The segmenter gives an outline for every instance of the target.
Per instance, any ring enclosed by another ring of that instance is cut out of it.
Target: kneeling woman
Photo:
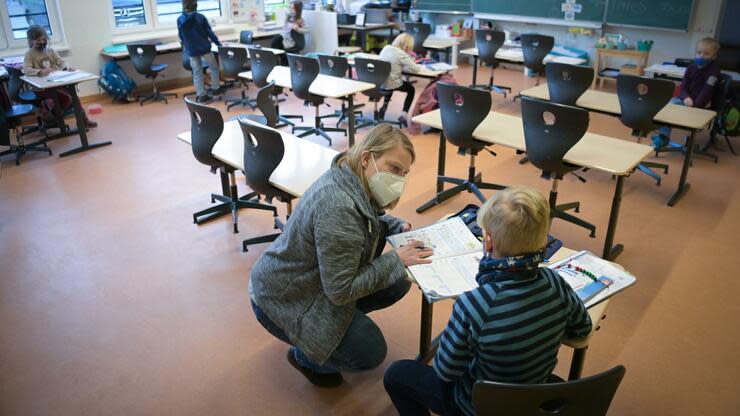
[[[386,356],[386,343],[378,326],[366,316],[368,312],[388,307],[403,297],[410,288],[405,272],[406,266],[428,262],[432,252],[416,242],[382,254],[386,236],[409,230],[411,225],[400,219],[384,214],[383,209],[395,207],[404,188],[406,176],[415,158],[413,145],[405,134],[387,124],[381,124],[345,153],[338,155],[328,172],[316,181],[301,198],[284,231],[259,259],[252,270],[250,283],[252,306],[258,320],[273,336],[293,346],[288,350],[288,361],[314,384],[326,387],[339,385],[343,381],[340,371],[367,370],[379,366]]]

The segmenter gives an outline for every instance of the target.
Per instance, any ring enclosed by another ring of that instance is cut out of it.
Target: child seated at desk
[[[201,103],[209,103],[212,99],[212,95],[217,95],[221,93],[219,74],[219,66],[211,50],[211,41],[221,47],[221,43],[213,31],[206,17],[197,12],[197,0],[182,0],[182,12],[177,21],[178,35],[183,45],[183,52],[188,56],[192,71],[194,85],[196,89],[196,102]],[[203,60],[208,64],[211,81],[211,89],[210,93],[205,90]]]
[[[497,193],[482,206],[477,220],[484,233],[484,252],[476,279],[480,287],[462,294],[455,303],[450,321],[441,336],[433,367],[413,360],[396,361],[387,370],[384,377],[385,388],[400,415],[428,415],[430,410],[441,415],[475,415],[472,403],[473,384],[480,380],[513,383],[546,383],[556,365],[558,350],[563,337],[583,337],[591,332],[591,320],[582,302],[568,284],[555,271],[539,266],[543,259],[550,221],[548,202],[538,190],[525,187],[511,187]]]
[[[395,38],[391,45],[385,46],[380,53],[379,59],[391,63],[391,69],[390,74],[382,88],[389,91],[398,91],[405,92],[406,96],[403,105],[402,113],[398,120],[403,125],[407,124],[408,113],[415,95],[415,89],[411,83],[403,79],[403,71],[417,73],[421,68],[410,55],[414,45],[414,40],[412,36],[406,33],[402,33]],[[384,98],[384,102],[379,112],[379,118],[383,119],[391,97],[390,95]]]
[[[36,76],[45,77],[55,71],[66,70],[74,71],[73,67],[66,64],[62,58],[52,49],[48,47],[48,35],[45,29],[39,25],[31,25],[27,30],[27,40],[30,48],[24,55],[23,73],[28,76]],[[40,116],[47,124],[53,122],[53,114],[61,115],[71,108],[73,103],[72,96],[62,87],[57,88],[48,88],[40,91],[36,91],[36,95],[43,100],[44,104],[40,107]],[[83,117],[87,127],[92,128],[97,127],[97,123],[89,119],[83,109]]]
[[[298,0],[294,0],[290,2],[289,9],[280,35],[276,36],[272,39],[271,46],[272,48],[277,49],[289,50],[295,47],[296,43],[292,36],[292,31],[304,34],[308,32],[308,28],[302,16],[303,3]]]
[[[714,87],[721,73],[716,59],[720,46],[717,40],[710,38],[703,38],[697,44],[694,62],[687,67],[681,84],[679,95],[671,100],[670,104],[683,105],[691,107],[705,108],[709,106],[712,98]],[[659,149],[669,144],[671,131],[670,127],[662,127],[657,135],[653,136],[654,148]]]

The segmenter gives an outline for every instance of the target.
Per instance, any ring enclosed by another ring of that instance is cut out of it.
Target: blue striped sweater
[[[440,345],[434,361],[436,372],[445,382],[454,382],[453,395],[457,407],[466,415],[475,415],[472,403],[472,389],[476,381],[481,380],[516,383],[543,383],[556,366],[558,349],[564,335],[571,337],[587,336],[591,329],[590,318],[582,302],[566,282],[555,272],[549,269],[532,267],[512,270],[501,270],[501,264],[488,266],[485,262],[495,259],[483,258],[477,278],[480,287],[461,295],[456,302],[449,322],[440,339]]]

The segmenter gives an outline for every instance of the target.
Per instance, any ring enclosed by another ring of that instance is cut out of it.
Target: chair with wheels
[[[511,416],[531,416],[552,415],[575,416],[605,416],[607,412],[626,371],[624,366],[619,365],[609,370],[589,377],[567,382],[559,382],[540,384],[519,384],[484,381],[478,381],[474,384],[472,397],[473,405],[477,415],[482,416],[506,415]]]
[[[226,81],[240,88],[240,98],[223,98],[228,112],[234,106],[248,106],[253,110],[256,106],[253,100],[249,99],[246,92],[247,88],[247,81],[239,76],[240,73],[249,70],[249,60],[246,47],[236,47],[220,46],[218,51],[220,66],[223,74]]]
[[[413,52],[417,55],[422,57],[426,56],[428,50],[423,46],[424,43],[431,33],[431,28],[430,24],[426,23],[420,23],[406,22],[405,25],[405,31],[412,35],[414,39],[414,43]]]
[[[554,46],[554,37],[550,36],[535,34],[521,34],[521,44],[523,55],[523,65],[529,70],[537,73],[536,85],[539,85],[541,74],[545,68],[544,59],[550,52]],[[513,99],[521,98],[520,94]]]
[[[31,151],[44,152],[51,156],[52,152],[44,140],[29,144],[24,144],[23,135],[21,132],[22,118],[34,114],[35,108],[30,104],[12,104],[10,109],[0,111],[0,146],[5,146],[9,148],[1,152],[0,156],[4,156],[10,154],[15,154],[15,164],[19,165],[22,158],[25,154]],[[14,131],[17,143],[17,145],[12,144],[10,138],[10,130]]]
[[[324,97],[312,94],[308,91],[311,85],[319,74],[320,70],[318,60],[314,58],[293,54],[288,54],[288,60],[290,68],[292,90],[296,97],[315,107],[315,122],[313,127],[307,126],[292,126],[292,131],[304,131],[297,136],[300,137],[305,137],[312,134],[318,135],[326,139],[331,147],[332,140],[326,132],[341,132],[346,135],[346,129],[324,126],[321,120],[319,107],[325,103]]]
[[[350,66],[346,57],[330,55],[320,54],[318,56],[320,69],[320,73],[325,75],[337,77],[341,78],[350,77]],[[339,127],[342,121],[348,117],[346,103],[348,102],[348,98],[344,97],[338,98],[341,102],[341,110],[335,110],[334,114],[322,115],[320,119],[338,117],[336,127]],[[356,115],[362,116],[362,112],[356,109],[364,106],[364,104],[359,104],[354,106]]]
[[[491,144],[477,140],[473,136],[473,132],[488,115],[491,109],[492,99],[489,91],[461,86],[442,82],[438,82],[436,86],[442,121],[442,133],[448,142],[458,148],[458,154],[470,156],[467,179],[463,179],[444,176],[437,176],[437,183],[452,183],[454,187],[444,190],[440,188],[434,198],[417,208],[417,213],[421,213],[464,191],[472,193],[482,202],[486,202],[486,197],[482,194],[481,189],[496,190],[506,189],[504,185],[483,182],[481,173],[476,171],[475,160],[478,153],[484,149],[495,155],[496,154],[485,148]]]
[[[24,81],[20,78],[24,75],[21,70],[17,68],[6,66],[8,74],[7,91],[10,101],[19,104],[27,104],[33,106],[35,111],[42,106],[42,100],[32,89],[24,89]],[[47,138],[46,126],[40,116],[36,115],[37,126],[22,128],[19,133],[22,136],[33,132],[40,131]],[[64,117],[75,114],[73,108],[70,108],[68,112],[59,114],[60,109],[54,105],[52,112],[56,119],[55,124],[64,124]]]
[[[563,160],[568,151],[579,142],[588,129],[589,121],[589,112],[583,109],[522,96],[522,120],[524,129],[525,143],[529,161],[536,167],[542,170],[542,177],[552,181],[551,189],[549,194],[550,218],[558,218],[590,230],[590,237],[595,237],[595,226],[566,212],[571,209],[579,212],[581,202],[575,202],[557,205],[558,185],[565,174],[573,172],[583,167],[568,163]]]
[[[260,48],[248,47],[250,59],[250,63],[252,71],[252,81],[258,88],[262,88],[268,84],[268,76],[276,65],[276,56],[272,51],[264,50]],[[281,115],[279,112],[279,96],[283,90],[277,87],[273,89],[274,101],[278,115],[278,127],[283,127],[287,125],[294,126],[294,123],[289,119],[299,119],[303,122],[303,116],[299,115]]]
[[[512,91],[510,87],[494,84],[494,73],[499,64],[495,56],[497,52],[505,42],[505,33],[501,31],[478,29],[475,33],[476,44],[480,61],[485,64],[491,66],[491,72],[488,84],[470,85],[474,88],[481,88],[501,94],[505,97]]]
[[[211,203],[218,201],[222,203],[193,214],[193,222],[199,225],[231,213],[232,215],[233,232],[238,234],[238,210],[242,208],[273,211],[273,216],[277,216],[277,211],[275,206],[260,203],[259,199],[253,200],[258,195],[253,192],[242,197],[238,196],[234,168],[215,158],[212,154],[213,147],[222,135],[224,128],[224,122],[219,110],[193,101],[185,99],[191,118],[191,138],[193,154],[198,161],[210,167],[212,174],[219,170],[221,174],[222,188],[223,195],[217,194],[211,194]]]
[[[382,86],[388,78],[391,68],[391,64],[386,61],[356,57],[355,64],[358,80],[374,84],[375,88],[361,92],[367,96],[374,106],[373,118],[361,117],[356,118],[356,130],[368,126],[374,126],[383,123],[389,123],[400,127],[401,123],[397,121],[386,120],[382,117],[385,116],[378,111],[378,105],[381,100],[391,96],[394,92],[382,89]]]
[[[278,116],[273,99],[273,90],[276,83],[271,82],[260,89],[257,94],[256,101],[256,106],[262,113],[262,115],[252,114],[241,115],[233,118],[232,120],[247,119],[255,121],[273,128],[277,125]]]
[[[617,78],[617,92],[621,110],[621,115],[620,119],[624,125],[632,129],[632,135],[638,137],[638,142],[658,127],[654,123],[654,118],[671,100],[675,85],[671,81],[620,74]],[[662,183],[660,175],[650,168],[662,169],[666,175],[668,171],[668,165],[651,162],[643,162],[638,165],[638,170],[655,179],[658,186]]]
[[[166,64],[153,64],[157,54],[155,45],[147,44],[128,44],[127,49],[133,65],[136,71],[147,78],[151,78],[152,82],[152,94],[145,97],[140,97],[139,102],[141,106],[148,101],[163,101],[167,105],[167,97],[177,97],[176,93],[161,93],[158,89],[156,83],[156,79],[162,71],[163,71],[169,66]]]
[[[292,202],[295,196],[270,184],[269,179],[271,175],[280,163],[284,154],[284,145],[280,132],[273,129],[246,119],[240,119],[239,123],[244,136],[244,172],[247,185],[259,195],[264,196],[270,203],[274,198],[287,205],[287,219],[292,214]],[[280,233],[273,234],[246,239],[242,243],[242,250],[247,253],[249,245],[272,242],[278,237]],[[284,224],[277,216],[274,221],[274,227],[282,232]]]
[[[575,106],[577,101],[583,93],[589,89],[594,77],[594,70],[590,67],[551,62],[545,65],[546,78],[551,102],[564,105]]]

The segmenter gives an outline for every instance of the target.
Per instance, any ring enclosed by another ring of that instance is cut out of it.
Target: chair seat
[[[6,111],[5,116],[8,118],[13,118],[25,116],[34,113],[34,106],[30,104],[19,104],[17,105],[13,105],[10,110]]]
[[[155,64],[151,66],[151,71],[154,72],[160,72],[164,70],[168,67],[168,64]]]
[[[324,97],[313,95],[312,95],[310,99],[304,101],[304,103],[308,103],[314,106],[318,106],[324,103],[325,101]]]
[[[35,92],[31,90],[28,90],[24,91],[20,91],[18,95],[19,99],[23,101],[37,101],[40,99],[39,98]]]

